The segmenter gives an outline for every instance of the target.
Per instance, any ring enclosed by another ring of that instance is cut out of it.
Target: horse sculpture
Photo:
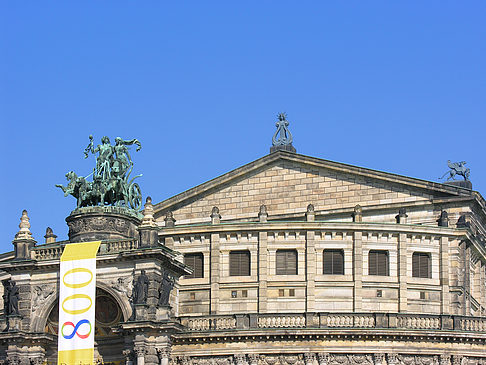
[[[449,174],[449,176],[446,181],[448,181],[451,179],[455,180],[455,175],[458,175],[463,177],[465,181],[469,181],[470,169],[465,167],[466,161],[457,162],[453,163],[449,160],[448,159],[447,164],[450,169],[448,172],[447,172],[441,177],[438,179],[443,179],[445,176]]]

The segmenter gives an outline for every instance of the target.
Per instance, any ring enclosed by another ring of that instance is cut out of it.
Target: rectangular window
[[[202,253],[189,253],[184,255],[184,262],[185,264],[193,269],[193,273],[190,275],[185,275],[184,277],[185,279],[196,278],[203,278],[204,274],[203,266],[204,264],[204,257]]]
[[[230,263],[230,276],[250,276],[250,251],[232,251],[229,253]]]
[[[369,267],[368,274],[370,275],[389,276],[389,272],[388,251],[380,250],[370,250],[369,252],[368,263]]]
[[[276,275],[298,275],[297,262],[297,250],[277,250],[276,255]]]
[[[323,274],[338,275],[344,275],[344,254],[343,250],[335,249],[327,249],[323,251]]]
[[[414,252],[412,256],[412,276],[420,278],[431,278],[430,261],[430,254],[426,253],[418,252]]]

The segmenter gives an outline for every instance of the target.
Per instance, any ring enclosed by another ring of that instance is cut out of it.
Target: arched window
[[[96,295],[95,328],[95,339],[101,337],[116,337],[120,336],[112,331],[112,327],[116,327],[119,322],[123,321],[123,315],[120,307],[113,297],[102,289],[96,288]],[[48,317],[45,328],[45,332],[57,335],[58,334],[59,320],[59,303],[56,301]]]
[[[414,252],[412,256],[412,276],[420,278],[431,278],[431,261],[429,253],[418,252]]]
[[[370,275],[389,276],[389,266],[388,251],[384,250],[370,250],[368,258],[368,274]]]
[[[343,250],[337,249],[327,249],[323,251],[323,274],[338,275],[344,275],[344,254]]]
[[[204,257],[202,253],[189,253],[184,255],[184,262],[185,264],[193,269],[193,273],[189,275],[185,275],[184,277],[185,279],[196,278],[203,278],[204,276]]]
[[[250,253],[247,249],[243,251],[231,251],[229,254],[230,263],[229,272],[230,276],[250,276]]]
[[[297,254],[297,250],[276,250],[276,275],[298,275]]]

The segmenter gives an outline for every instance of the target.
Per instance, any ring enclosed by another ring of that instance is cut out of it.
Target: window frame
[[[345,259],[344,250],[342,249],[325,249],[323,250],[322,259],[323,275],[344,275],[345,273],[345,266],[344,257]],[[330,272],[326,272],[327,265],[326,264],[326,254],[331,254],[331,258],[330,261],[331,265],[331,269]],[[335,269],[336,263],[336,259],[334,258],[339,254],[340,256],[339,258],[340,262],[338,263],[338,270],[339,268],[339,264],[341,269],[339,272]]]
[[[432,260],[431,253],[417,251],[412,253],[412,277],[417,278],[423,278],[428,279],[432,278]],[[424,266],[423,260],[427,259],[426,260],[427,269],[427,276],[424,276],[422,271]],[[418,260],[418,263],[415,261]]]
[[[295,249],[277,249],[275,255],[275,275],[298,275],[298,251]],[[293,263],[295,266],[295,272],[293,269],[293,265],[289,267],[289,263],[292,259]],[[279,266],[279,261],[284,260],[284,266]],[[281,255],[285,254],[285,256]]]
[[[251,276],[251,254],[249,250],[234,250],[229,252],[229,276]],[[248,271],[243,273],[242,271],[244,263],[243,262],[243,266],[241,258],[244,257],[248,259]],[[236,256],[239,258],[237,263],[238,267],[237,265],[236,269],[233,263]],[[245,255],[240,255],[243,254]]]
[[[204,278],[204,254],[201,252],[192,252],[188,253],[184,253],[184,264],[192,268],[193,269],[193,273],[189,275],[184,275],[184,279],[197,279]],[[200,272],[198,269],[195,259],[197,258],[200,259]],[[193,265],[191,265],[191,263],[187,261],[189,258],[194,259]],[[198,275],[199,271],[201,276],[196,276]]]
[[[390,276],[389,254],[389,250],[380,250],[372,249],[374,250],[369,250],[368,255],[368,276]],[[382,264],[379,260],[380,256],[378,255],[383,255],[384,253],[385,259],[385,266],[384,264],[385,269],[384,274],[382,270]],[[373,262],[372,261],[372,255],[376,255],[375,262],[375,267],[372,267]]]

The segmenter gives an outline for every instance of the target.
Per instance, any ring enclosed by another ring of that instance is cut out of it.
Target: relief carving
[[[129,230],[129,223],[123,219],[111,217],[91,217],[89,218],[79,218],[74,221],[68,222],[69,230],[71,234],[75,234],[94,231],[115,231],[124,234],[128,234]]]
[[[32,289],[32,304],[31,311],[33,312],[42,307],[46,302],[55,292],[56,287],[55,284],[44,284],[42,285],[35,285]]]

